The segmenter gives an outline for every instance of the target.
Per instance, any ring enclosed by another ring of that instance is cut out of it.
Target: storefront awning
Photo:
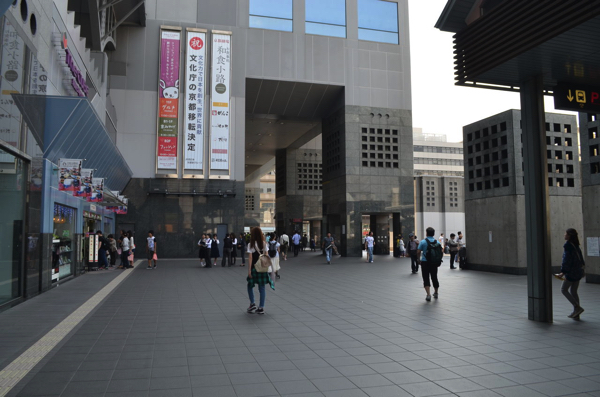
[[[123,191],[132,176],[132,172],[90,103],[86,98],[57,96],[48,96],[13,94],[14,100],[43,153],[43,157],[57,165],[60,158],[76,158],[85,159],[83,167],[95,169],[95,175],[105,178],[105,185],[114,190]]]

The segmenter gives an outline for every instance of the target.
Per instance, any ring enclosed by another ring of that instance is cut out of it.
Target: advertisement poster
[[[180,74],[180,44],[181,32],[175,31],[161,30],[161,48],[160,69],[159,92],[158,129],[157,156],[157,168],[164,170],[177,170],[178,135],[178,113]]]
[[[93,169],[84,169],[82,168],[79,176],[75,182],[74,180],[75,188],[73,192],[74,196],[81,197],[90,197],[92,192],[92,187]]]
[[[231,53],[231,35],[227,34],[213,34],[212,39],[212,60],[211,83],[212,96],[211,101],[211,113],[210,117],[211,131],[210,142],[211,146],[210,155],[211,170],[227,170],[229,169],[230,95]]]
[[[81,174],[81,169],[82,159],[59,159],[59,171],[59,184],[58,188],[62,191],[72,191],[76,190],[75,186],[79,184],[79,178]]]
[[[205,66],[206,68],[206,50],[205,45],[206,37],[206,33],[191,31],[187,31],[186,43],[186,89],[184,129],[185,136],[184,157],[184,169],[191,170],[202,170],[203,166],[204,120]]]
[[[87,197],[87,201],[90,202],[102,202],[103,200],[103,187],[104,179],[102,178],[92,178],[91,191],[91,195]]]
[[[24,67],[25,45],[23,39],[18,35],[14,26],[10,23],[8,19],[3,18],[4,24],[2,34],[2,49],[0,69],[0,139],[15,147],[19,147],[21,122],[21,114],[13,100],[11,94],[16,93],[22,93],[22,89],[24,78]],[[10,163],[14,163],[14,156],[2,152],[0,155],[0,162]]]

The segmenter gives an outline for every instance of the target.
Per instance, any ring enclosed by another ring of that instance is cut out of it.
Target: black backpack
[[[431,242],[430,240],[426,239],[427,245],[427,250],[425,254],[426,261],[431,264],[436,266],[440,266],[443,260],[443,252],[442,247],[438,241]]]
[[[276,249],[277,242],[275,241],[271,241],[269,242],[268,253],[269,257],[273,258],[276,257],[277,252]]]

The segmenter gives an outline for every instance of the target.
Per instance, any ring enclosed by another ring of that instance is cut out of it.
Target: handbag
[[[271,258],[266,254],[258,249],[256,242],[255,243],[255,250],[260,253],[259,258],[255,264],[255,268],[258,273],[266,273],[272,264]]]
[[[132,261],[134,260],[134,256],[133,253],[130,253],[128,257],[128,261]]]
[[[158,254],[154,253],[153,258],[153,260],[157,260],[158,258],[157,259],[157,255]]]

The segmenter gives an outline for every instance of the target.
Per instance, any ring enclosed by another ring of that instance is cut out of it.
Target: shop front
[[[75,254],[77,245],[76,242],[76,231],[77,209],[56,203],[55,202],[54,207],[53,223],[54,227],[52,237],[52,265],[51,276],[52,284],[73,275],[75,271],[76,259],[77,259]]]

